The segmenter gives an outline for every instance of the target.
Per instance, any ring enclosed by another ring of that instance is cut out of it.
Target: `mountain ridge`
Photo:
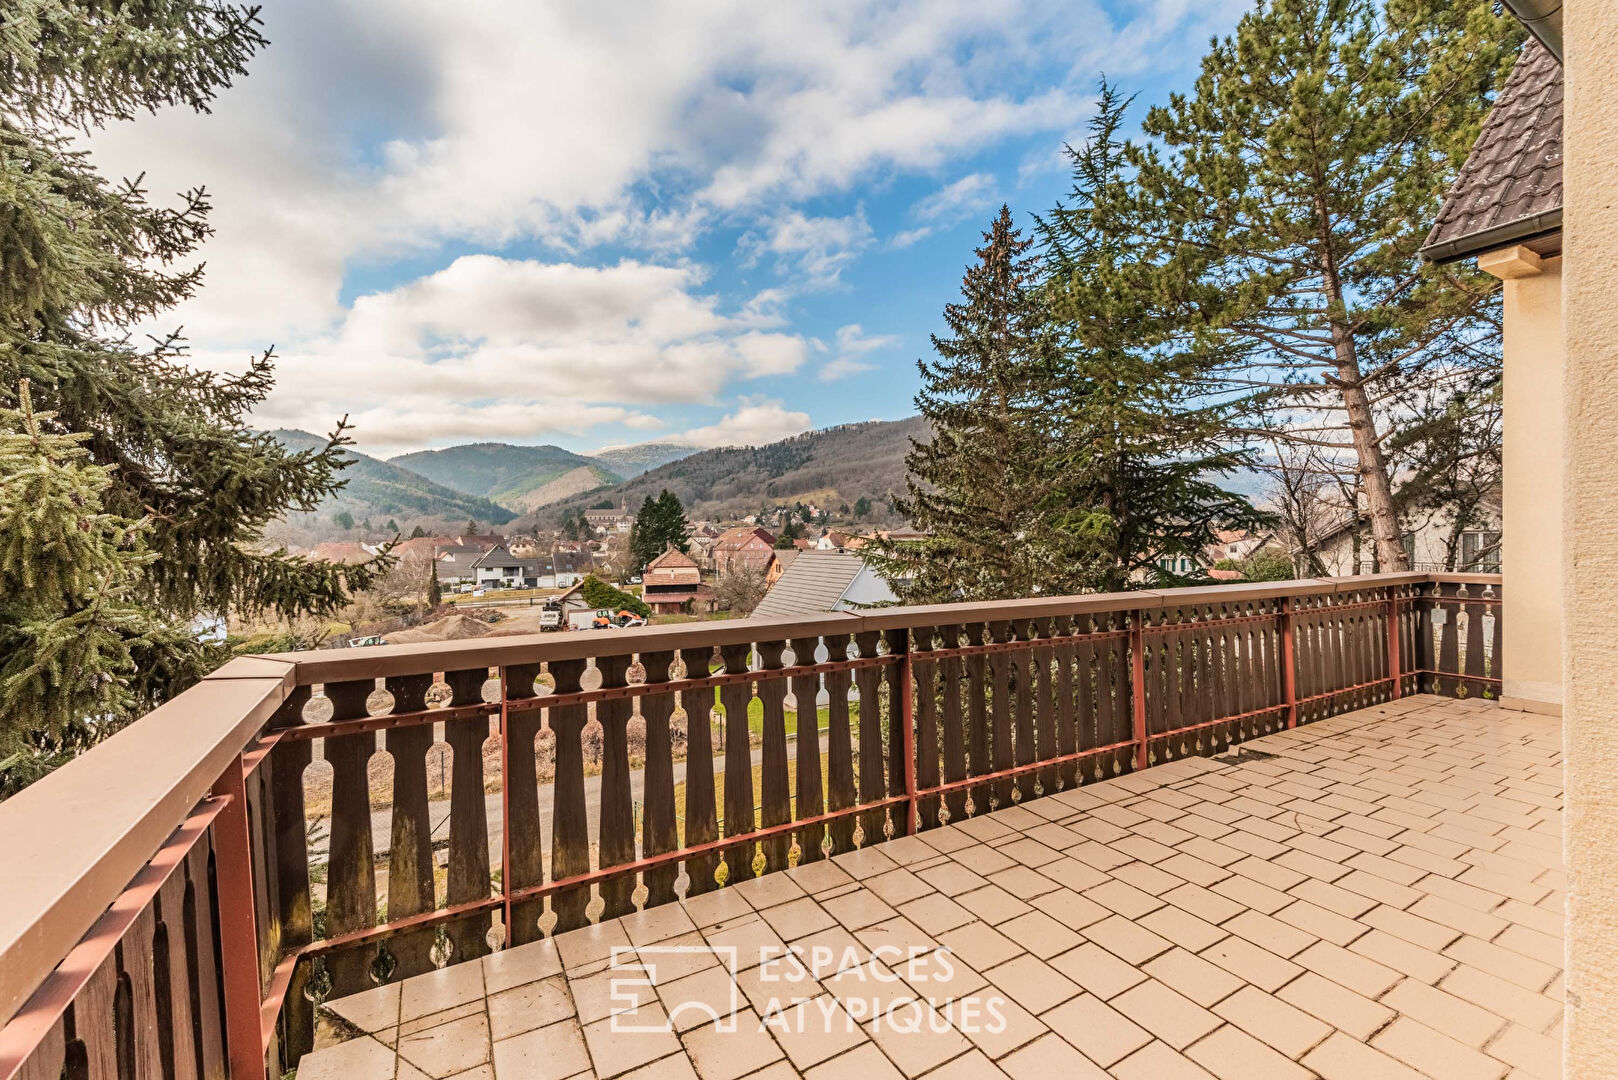
[[[594,459],[551,444],[532,446],[495,442],[479,442],[432,450],[415,451],[389,459],[389,463],[415,472],[438,485],[497,503],[518,515],[544,504],[605,485],[621,482],[625,478]]]

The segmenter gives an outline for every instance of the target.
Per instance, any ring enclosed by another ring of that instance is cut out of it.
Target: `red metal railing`
[[[146,835],[174,813],[161,844],[103,826],[107,855],[92,866],[102,881],[123,874],[99,918],[93,899],[39,905],[32,936],[0,923],[0,1018],[0,1078],[71,1075],[83,1061],[92,1075],[277,1075],[311,1046],[315,999],[331,998],[647,906],[740,880],[1185,755],[1217,752],[1245,739],[1415,692],[1493,695],[1499,683],[1502,590],[1498,576],[1403,574],[1365,578],[867,611],[862,613],[267,657],[238,661],[164,709],[175,732],[194,720],[201,744],[180,774],[152,778],[168,808],[140,813]],[[24,795],[28,814],[49,813],[53,793],[65,807],[118,749],[156,754],[164,739],[155,714]],[[429,754],[454,759],[447,814],[435,813],[427,776]],[[644,732],[643,799],[637,826],[631,780],[631,730]],[[673,747],[685,714],[684,827],[677,816]],[[329,811],[307,801],[319,770],[329,770]],[[37,888],[63,897],[74,868]],[[712,717],[724,735],[718,769],[711,749]],[[587,799],[586,771],[599,764],[599,793]],[[54,935],[62,962],[37,962]],[[380,732],[389,769],[371,769]],[[551,746],[551,777],[540,776],[543,744]],[[376,866],[385,860],[388,888],[379,898]],[[800,724],[788,740],[789,692]],[[751,761],[755,712],[762,761]]]

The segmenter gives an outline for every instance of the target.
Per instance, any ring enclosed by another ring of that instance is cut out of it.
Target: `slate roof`
[[[794,616],[833,612],[865,564],[858,556],[832,551],[804,551],[795,558],[753,612],[753,617],[780,616]]]
[[[1523,50],[1483,127],[1422,249],[1423,256],[1436,262],[1454,261],[1511,244],[1525,244],[1543,255],[1559,254],[1562,201],[1562,127],[1563,71],[1555,56],[1534,40],[1529,40]]]

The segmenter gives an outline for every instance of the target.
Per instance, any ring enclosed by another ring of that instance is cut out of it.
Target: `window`
[[[1484,573],[1500,573],[1500,549],[1501,533],[1486,530],[1462,533],[1461,567],[1464,571]]]

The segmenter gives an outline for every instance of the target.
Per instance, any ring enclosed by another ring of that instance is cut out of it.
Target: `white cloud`
[[[847,324],[836,331],[835,354],[833,359],[817,368],[816,373],[821,381],[833,381],[874,369],[874,365],[862,359],[869,353],[896,345],[900,339],[894,335],[865,335],[860,324]]]
[[[723,311],[715,297],[701,293],[703,273],[691,265],[654,265],[630,260],[600,268],[478,255],[461,257],[442,270],[398,287],[360,297],[332,332],[297,342],[280,356],[276,390],[254,417],[262,426],[325,427],[345,408],[357,425],[357,439],[366,452],[393,452],[454,438],[529,440],[554,434],[577,435],[609,424],[648,431],[660,426],[651,408],[669,404],[709,403],[731,381],[792,374],[803,364],[810,347],[802,337],[769,329],[756,304],[735,315]],[[209,366],[229,366],[234,357],[202,354]]]
[[[762,234],[750,232],[739,237],[737,247],[746,266],[756,265],[766,255],[776,256],[775,271],[784,276],[792,275],[798,290],[827,288],[837,284],[842,271],[872,240],[872,230],[862,209],[843,217],[809,217],[797,210],[789,211],[770,223]]]
[[[756,400],[743,398],[738,409],[712,425],[690,429],[663,441],[706,448],[726,446],[759,445],[777,441],[810,429],[810,416],[805,412],[786,409],[779,400]]]

